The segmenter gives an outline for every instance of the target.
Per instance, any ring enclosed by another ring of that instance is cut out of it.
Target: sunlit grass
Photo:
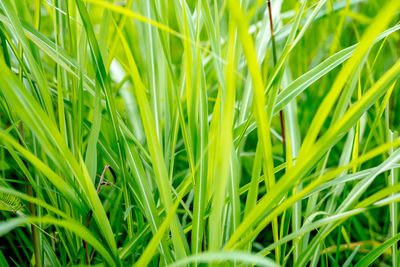
[[[107,1],[99,0],[38,0],[22,1],[0,0],[0,204],[1,266],[64,266],[87,265],[116,266],[195,266],[203,264],[237,266],[338,266],[399,265],[398,202],[400,198],[399,170],[400,165],[399,110],[400,45],[399,30],[400,2],[396,0],[349,0],[269,1],[245,0],[148,0]]]

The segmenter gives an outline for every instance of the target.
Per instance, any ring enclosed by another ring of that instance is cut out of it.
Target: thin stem
[[[100,180],[97,187],[97,194],[99,194],[102,185],[112,186],[116,183],[117,179],[117,177],[113,169],[110,165],[106,165],[101,175]],[[104,180],[105,172],[109,169],[114,178],[115,182],[114,183],[110,183]],[[86,264],[89,265],[88,246],[87,242],[84,240],[83,239],[83,243],[85,250]],[[89,230],[90,223],[92,216],[93,212],[94,211],[90,210],[86,222],[86,226]]]
[[[271,36],[272,48],[273,54],[273,58],[274,66],[276,66],[277,62],[277,58],[276,43],[275,39],[273,21],[272,16],[271,1],[269,0],[267,0],[267,2],[269,13],[269,17]],[[284,118],[283,111],[281,110],[279,111],[280,117],[280,121],[282,137],[283,151],[283,157],[286,158],[286,142],[285,135],[284,122]]]
[[[36,266],[41,267],[42,265],[40,252],[39,243],[39,238],[37,230],[37,227],[33,224],[31,224],[31,228],[32,236],[34,251],[35,262]],[[28,196],[33,197],[34,197],[32,187],[29,181],[25,175],[24,174],[24,179],[26,183],[26,192]],[[36,212],[34,204],[32,202],[28,202],[28,207],[29,211],[34,218],[36,216]],[[21,122],[19,129],[21,137],[24,138],[24,132],[23,125]],[[20,145],[22,145],[22,142],[19,136],[18,138],[18,142],[19,140]],[[22,160],[25,166],[28,167],[28,164],[24,161],[26,160]]]
[[[269,17],[271,36],[273,59],[274,66],[278,65],[277,64],[277,55],[275,38],[274,31],[272,15],[271,2],[270,0],[267,0],[268,9],[269,13]],[[284,124],[283,113],[281,109],[279,113],[280,115],[280,121],[282,137],[283,155],[284,160],[286,160],[286,146],[285,137]],[[280,246],[276,248],[276,253],[275,258],[276,256],[276,261],[279,265],[280,262],[281,252]],[[276,243],[279,239],[279,235],[277,233],[277,229],[275,233],[276,237],[277,238],[274,237]],[[276,230],[278,227],[278,223],[277,218],[273,221],[276,225]]]
[[[283,152],[283,156],[286,161],[286,141],[285,136],[284,123],[284,119],[283,110],[280,110],[279,115],[280,113],[280,121],[282,136]]]
[[[277,59],[276,44],[274,33],[274,29],[272,15],[271,3],[270,0],[267,0],[267,2],[269,13],[269,20],[270,24],[271,38],[273,54],[274,67],[277,63]]]

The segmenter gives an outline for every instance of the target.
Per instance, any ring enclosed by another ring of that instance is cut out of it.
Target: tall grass
[[[398,228],[400,192],[399,175],[400,160],[399,117],[400,40],[399,30],[400,2],[396,0],[322,0],[284,1],[233,0],[219,1],[155,0],[125,1],[85,0],[36,0],[22,1],[0,0],[0,154],[1,266],[64,266],[87,265],[122,266],[196,266],[201,264],[243,266],[338,266],[399,265]]]

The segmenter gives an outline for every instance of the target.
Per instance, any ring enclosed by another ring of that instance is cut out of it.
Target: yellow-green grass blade
[[[238,35],[240,39],[247,62],[250,74],[252,78],[254,91],[253,103],[253,107],[258,128],[258,134],[261,144],[266,181],[267,188],[269,189],[273,187],[275,183],[275,178],[273,170],[274,168],[274,164],[272,159],[272,155],[270,131],[270,123],[264,111],[265,106],[264,85],[257,59],[252,38],[248,33],[248,24],[245,18],[243,11],[240,6],[238,1],[232,0],[228,2],[231,15],[236,23]],[[278,237],[277,222],[273,228],[275,241]]]
[[[134,146],[124,139],[126,153],[127,157],[127,161],[130,168],[133,173],[139,188],[144,206],[144,208],[150,223],[150,228],[155,235],[159,230],[160,224],[155,203],[152,195],[150,190],[150,186],[147,179],[146,175],[138,154]],[[167,263],[171,261],[170,251],[169,250],[165,240],[161,240],[160,252],[164,256]]]
[[[136,264],[133,266],[147,266],[152,258],[155,251],[163,236],[176,215],[176,211],[184,194],[180,194],[182,195],[179,195],[167,216],[166,217],[160,227],[158,231],[153,237],[143,253]],[[187,179],[184,185],[183,184],[183,188],[182,192],[184,192],[186,188],[190,185],[191,179]]]
[[[213,174],[213,191],[211,207],[211,212],[209,224],[209,250],[214,251],[218,250],[222,245],[223,222],[222,219],[225,195],[226,194],[229,171],[230,159],[232,151],[232,133],[234,112],[235,94],[235,79],[233,70],[235,65],[235,52],[234,39],[235,27],[232,25],[229,30],[229,42],[227,56],[226,80],[227,84],[226,91],[222,91],[222,96],[221,100],[222,104],[221,114],[213,117],[216,124],[219,124],[218,131],[215,132],[215,135],[210,137],[215,147],[216,156],[214,156],[215,162]]]
[[[5,62],[0,62],[0,68],[3,69],[2,84],[1,91],[13,105],[21,107],[16,111],[19,117],[30,127],[38,133],[43,132],[39,136],[41,142],[48,150],[53,159],[58,152],[63,156],[63,160],[58,163],[65,169],[69,169],[72,175],[67,178],[74,177],[85,194],[82,197],[93,210],[94,217],[109,244],[113,253],[116,254],[116,246],[110,225],[108,220],[103,219],[107,217],[91,180],[82,165],[75,159],[60,133],[57,127],[46,114],[45,112],[31,95],[27,91],[23,86],[9,70],[3,66]],[[49,172],[49,167],[32,155],[29,151],[25,150],[25,156],[30,161],[38,167],[42,168],[43,173],[47,175]],[[59,176],[50,170],[50,175],[53,179],[52,183],[69,196],[73,200],[71,193],[61,189],[65,183],[57,182]],[[24,151],[12,138],[8,138],[8,142],[16,149],[20,151]]]
[[[13,32],[19,40],[24,52],[30,70],[34,77],[38,85],[41,99],[47,112],[52,120],[55,121],[55,117],[50,94],[49,94],[47,81],[44,76],[43,72],[36,61],[24,33],[23,28],[19,19],[10,1],[9,0],[1,1],[1,5],[4,11],[10,22],[10,25]]]
[[[154,168],[155,176],[167,214],[171,211],[172,207],[171,186],[168,179],[168,175],[164,160],[163,153],[157,138],[157,134],[155,129],[154,118],[152,115],[149,103],[146,96],[145,87],[142,81],[136,65],[135,60],[132,55],[125,39],[120,33],[119,36],[122,42],[128,61],[130,67],[129,72],[135,83],[135,91],[137,98],[141,100],[138,102],[143,124],[147,139],[148,147],[152,161],[152,164]],[[171,223],[172,238],[173,238],[175,248],[177,251],[177,257],[180,258],[186,255],[187,244],[181,235],[178,218],[174,216]]]
[[[351,163],[333,170],[326,173],[318,178],[314,180],[303,189],[284,201],[263,219],[257,226],[253,233],[249,233],[245,236],[241,242],[244,243],[246,242],[260,232],[267,224],[271,222],[274,217],[281,213],[286,209],[290,207],[294,203],[299,200],[306,196],[316,188],[326,182],[334,178],[344,171],[352,167],[354,165]],[[378,155],[383,153],[388,150],[395,145],[396,146],[400,145],[400,140],[396,140],[395,142],[387,143],[371,151],[364,155],[359,157],[357,164],[360,164]],[[368,177],[374,177],[385,169],[387,168],[387,164],[393,164],[393,162],[388,161],[386,165],[374,170],[370,173]],[[233,247],[240,247],[241,243],[235,243]]]
[[[284,191],[282,189],[292,186],[295,182],[297,177],[301,176],[311,168],[313,167],[317,159],[320,159],[326,151],[342,137],[352,126],[355,121],[384,93],[387,88],[397,77],[400,72],[400,60],[395,65],[382,76],[372,88],[366,92],[362,98],[345,113],[339,121],[338,121],[313,145],[306,158],[298,158],[295,166],[284,175],[270,192],[266,195],[246,218],[245,217],[238,229],[227,244],[227,248],[235,244],[235,243],[257,220],[274,202],[278,201]]]
[[[217,252],[204,252],[200,254],[191,256],[176,262],[168,266],[171,267],[186,266],[192,263],[200,262],[202,263],[206,263],[213,264],[211,263],[221,264],[223,263],[228,264],[243,263],[257,266],[270,267],[275,267],[279,266],[270,259],[252,254],[239,251],[221,251]]]
[[[71,231],[86,241],[96,249],[104,258],[107,263],[111,266],[119,266],[118,262],[109,252],[102,244],[98,239],[96,239],[86,227],[76,222],[68,220],[62,220],[54,218],[50,216],[39,217],[19,217],[2,222],[0,225],[0,236],[5,234],[14,228],[22,224],[27,223],[36,223],[56,225]]]
[[[347,79],[359,64],[372,45],[374,40],[382,30],[386,28],[395,12],[400,5],[400,3],[396,1],[391,1],[385,5],[368,28],[363,36],[357,49],[349,60],[343,67],[337,77],[336,77],[331,89],[322,102],[314,117],[314,118],[309,128],[310,129],[305,138],[300,152],[298,157],[302,157],[307,153],[308,153],[329,113],[341,91]]]

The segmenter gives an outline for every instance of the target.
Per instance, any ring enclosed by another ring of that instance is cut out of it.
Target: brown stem
[[[272,47],[273,53],[273,57],[274,65],[278,64],[277,63],[277,58],[276,45],[274,33],[273,21],[272,16],[272,12],[270,0],[267,0],[267,2],[269,13],[270,28],[271,34]]]
[[[37,230],[37,227],[33,224],[31,224],[31,228],[32,236],[34,251],[35,261],[35,265],[40,267],[42,266],[40,253],[39,250],[39,238]],[[29,182],[29,181],[25,175],[24,174],[24,179],[26,183],[26,192],[28,196],[33,197],[34,197],[32,187]],[[34,204],[32,202],[28,202],[28,208],[32,216],[34,217],[36,216],[36,212]],[[19,131],[22,138],[24,138],[24,131],[22,121],[19,128]],[[24,165],[28,168],[28,164],[23,160],[22,160]],[[22,145],[22,142],[19,136],[18,138],[18,142],[19,140],[20,145]]]
[[[286,141],[285,136],[284,121],[284,117],[283,112],[284,111],[280,110],[280,122],[282,134],[282,140],[284,152],[284,157],[286,157],[285,151],[286,149]]]
[[[273,58],[274,66],[276,66],[277,62],[277,55],[275,38],[274,31],[272,16],[271,1],[269,0],[267,0],[267,2],[269,13],[269,20],[270,24],[271,38],[273,54]],[[279,113],[280,115],[280,121],[282,137],[283,151],[283,155],[285,159],[286,156],[286,141],[285,137],[284,120],[283,112],[281,109]]]
[[[113,169],[110,165],[106,165],[101,175],[100,180],[97,187],[97,194],[99,194],[102,185],[105,185],[110,186],[114,185],[117,180],[117,177]],[[105,172],[109,169],[114,178],[115,182],[114,183],[110,183],[104,180]],[[85,250],[86,264],[89,265],[88,246],[87,242],[84,240],[83,239],[83,243]],[[92,216],[93,212],[94,211],[90,210],[86,220],[86,226],[89,230],[90,223]]]

